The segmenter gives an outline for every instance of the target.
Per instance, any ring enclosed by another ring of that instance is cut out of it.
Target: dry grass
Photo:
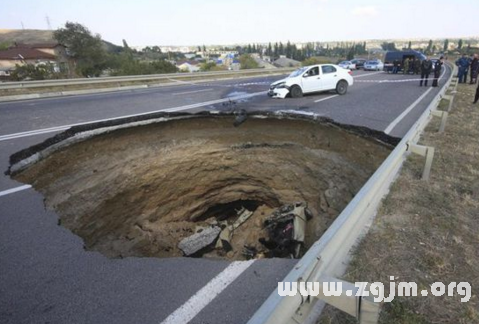
[[[444,134],[437,133],[439,119],[435,117],[422,136],[421,144],[436,147],[430,182],[425,182],[420,179],[424,162],[423,158],[411,155],[407,160],[389,195],[384,201],[372,228],[355,252],[345,279],[352,282],[358,281],[383,282],[387,288],[390,281],[388,276],[396,276],[396,281],[415,281],[418,285],[418,290],[425,289],[435,282],[469,282],[472,287],[472,297],[469,302],[464,303],[460,302],[460,296],[448,297],[396,297],[393,302],[383,304],[379,323],[479,323],[479,118],[479,105],[472,105],[475,87],[470,85],[459,85],[453,109],[449,116]],[[357,323],[354,319],[328,307],[319,323]],[[447,107],[446,103],[439,107]]]

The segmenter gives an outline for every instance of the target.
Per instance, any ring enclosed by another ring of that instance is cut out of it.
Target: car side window
[[[319,75],[319,68],[317,67],[315,67],[313,68],[308,71],[308,75],[309,77],[311,76],[315,76]]]
[[[326,66],[322,66],[322,72],[323,74],[327,74],[336,72],[336,68],[332,66],[328,65],[324,65]]]

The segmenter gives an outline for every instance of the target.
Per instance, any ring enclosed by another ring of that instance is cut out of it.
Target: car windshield
[[[374,65],[378,64],[378,62],[376,61],[369,61],[365,64]]]
[[[308,68],[309,67],[303,67],[293,72],[288,76],[290,77],[296,77],[303,74]]]
[[[350,64],[350,62],[348,61],[343,61],[339,64]]]

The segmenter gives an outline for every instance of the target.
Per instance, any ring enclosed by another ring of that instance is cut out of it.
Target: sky
[[[383,39],[448,38],[471,36],[479,36],[479,0],[372,0],[368,1],[334,0],[180,0],[175,1],[151,0],[83,0],[79,1],[37,0],[25,0],[19,1],[1,0],[0,29],[22,29],[22,22],[25,29],[48,29],[47,16],[53,29],[61,27],[68,21],[81,23],[93,32],[101,35],[103,39],[119,45],[125,38],[130,46],[163,45],[218,45],[275,42],[340,41]]]

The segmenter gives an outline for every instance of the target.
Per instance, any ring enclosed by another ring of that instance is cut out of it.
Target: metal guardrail
[[[283,282],[317,282],[326,278],[335,279],[330,281],[340,281],[336,278],[342,275],[346,269],[349,258],[349,253],[361,237],[367,232],[367,228],[374,218],[377,208],[397,175],[409,151],[412,144],[416,143],[420,135],[436,110],[439,102],[447,90],[457,69],[454,65],[451,75],[445,84],[418,120],[411,128],[401,141],[322,236],[307,252],[304,256],[283,280]],[[318,306],[319,298],[304,297],[298,292],[293,296],[280,297],[276,289],[248,322],[248,324],[278,324],[301,323],[312,320],[311,313]],[[342,296],[327,300],[321,300],[322,303],[327,302],[338,308],[346,311],[360,320],[360,323],[376,323],[378,314],[371,313],[371,301],[360,297],[347,297],[342,294]],[[378,304],[376,312],[380,312]]]
[[[285,73],[295,70],[291,68],[280,68],[276,69],[255,69],[235,71],[200,72],[192,73],[176,73],[164,74],[144,75],[126,76],[110,77],[88,78],[65,79],[33,81],[8,82],[0,83],[0,90],[5,89],[15,89],[32,88],[58,86],[63,86],[87,84],[114,83],[144,81],[164,80],[173,79],[189,79],[203,77],[220,76],[231,76],[255,74],[261,73],[262,74]]]

